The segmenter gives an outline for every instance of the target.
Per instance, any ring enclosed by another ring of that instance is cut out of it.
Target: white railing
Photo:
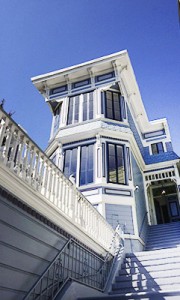
[[[170,169],[172,170],[168,170],[156,172],[152,173],[154,174],[150,173],[152,174],[147,174],[145,177],[146,182],[150,181],[149,182],[160,180],[169,179],[175,178],[175,173],[174,169]]]
[[[63,174],[53,162],[48,157],[29,137],[20,126],[16,124],[8,114],[0,106],[0,163],[4,165],[15,174],[35,190],[45,197],[54,206],[58,209],[59,213],[65,214],[71,222],[77,226],[99,244],[103,246],[107,250],[112,241],[115,232],[102,216],[91,204]],[[119,238],[117,237],[113,247],[110,252],[114,254],[119,243]]]

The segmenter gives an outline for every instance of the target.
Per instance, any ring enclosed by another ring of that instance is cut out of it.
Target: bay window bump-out
[[[109,183],[120,184],[126,184],[127,182],[125,168],[125,163],[124,146],[119,144],[109,143],[108,141],[107,146],[107,180]]]
[[[64,152],[64,166],[63,170],[66,177],[68,178],[71,176],[73,176],[77,185],[80,186],[88,184],[94,182],[94,144],[90,144],[86,145],[80,145],[73,148],[67,149]]]

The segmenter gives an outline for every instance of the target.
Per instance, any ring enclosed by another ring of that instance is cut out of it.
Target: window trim
[[[112,142],[106,142],[106,158],[107,168],[106,172],[107,176],[107,183],[122,185],[126,185],[128,184],[127,175],[127,165],[125,153],[125,146],[126,145]],[[116,182],[113,182],[109,180],[109,150],[108,145],[110,145],[110,144],[115,146],[115,153],[116,157],[115,156],[116,164]],[[117,148],[116,148],[117,146],[121,146],[122,148],[123,157],[124,167],[124,183],[120,183],[118,182],[117,169]]]

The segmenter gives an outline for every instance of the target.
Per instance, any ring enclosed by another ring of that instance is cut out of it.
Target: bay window
[[[85,185],[93,182],[94,180],[94,144],[90,144],[88,145],[79,146],[69,149],[65,150],[64,161],[64,173],[67,178],[68,178],[72,175],[75,179],[76,183],[81,186],[81,185]]]

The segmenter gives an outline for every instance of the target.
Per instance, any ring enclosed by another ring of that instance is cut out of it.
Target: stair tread
[[[103,294],[102,296],[92,297],[92,296],[84,298],[78,298],[78,300],[98,300],[108,300],[113,299],[117,300],[130,299],[141,299],[146,297],[146,298],[159,295],[160,297],[167,296],[179,296],[180,294],[180,288],[177,289],[173,291],[171,290],[147,291],[148,292],[140,292],[132,293],[128,292],[125,294],[122,293],[114,294],[114,292],[110,292],[109,295],[105,295]]]

